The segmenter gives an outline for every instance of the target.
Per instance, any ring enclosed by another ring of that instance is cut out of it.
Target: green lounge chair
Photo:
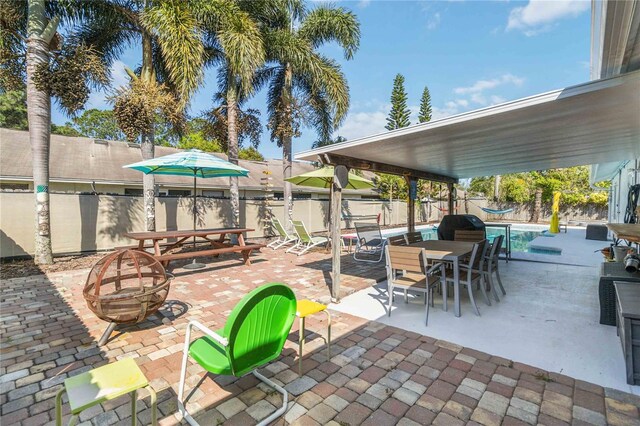
[[[299,239],[297,244],[287,250],[287,253],[291,252],[299,256],[305,253],[312,248],[319,245],[324,244],[328,244],[330,240],[325,236],[311,236],[308,232],[303,222],[301,221],[292,221],[294,228]]]
[[[188,357],[192,358],[207,371],[214,374],[240,377],[251,372],[257,378],[283,395],[283,405],[258,424],[267,425],[285,413],[288,401],[287,391],[259,373],[258,368],[279,357],[296,315],[297,303],[293,291],[286,285],[279,283],[270,283],[255,289],[245,296],[234,308],[229,316],[223,329],[213,331],[196,321],[190,321],[186,333],[178,395],[178,408],[184,419],[191,425],[199,425],[187,411],[183,400]],[[191,342],[191,331],[195,327],[206,335]]]
[[[272,218],[272,224],[280,236],[274,241],[268,244],[267,246],[275,250],[289,244],[298,242],[298,237],[295,235],[289,234],[277,218]]]

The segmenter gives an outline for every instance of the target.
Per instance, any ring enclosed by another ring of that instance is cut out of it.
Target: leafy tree
[[[338,136],[334,139],[330,139],[322,140],[322,139],[314,141],[312,144],[312,148],[314,149],[343,142],[347,140],[347,139],[341,136]]]
[[[90,109],[83,112],[83,114],[72,119],[72,125],[78,132],[87,137],[98,139],[123,141],[127,138],[118,126],[113,110],[108,110]]]
[[[248,109],[244,110],[237,106],[235,118],[236,122],[235,127],[236,134],[235,139],[238,144],[238,148],[243,148],[247,142],[254,148],[259,145],[262,132],[262,126],[260,122],[260,111],[256,109]],[[202,116],[203,122],[200,124],[203,132],[206,137],[220,141],[224,153],[229,150],[228,116],[227,107],[223,101],[222,105],[215,107],[208,111]]]
[[[270,138],[283,148],[283,178],[292,177],[292,139],[299,136],[302,123],[311,126],[319,133],[321,141],[328,139],[331,132],[341,124],[347,114],[349,103],[349,90],[345,77],[337,63],[319,52],[320,47],[329,42],[336,42],[343,50],[345,59],[350,60],[358,48],[360,37],[359,23],[355,15],[344,8],[321,5],[310,11],[306,10],[303,3],[297,0],[265,2],[245,2],[248,12],[261,24],[267,57],[267,66],[258,73],[255,80],[258,86],[267,85],[268,127],[271,133]],[[292,212],[292,198],[291,183],[284,181],[285,212]],[[262,3],[273,7],[259,7]]]
[[[551,203],[554,191],[561,191],[561,204],[568,205],[596,205],[605,206],[609,200],[606,191],[596,191],[591,188],[588,168],[583,166],[560,169],[554,169],[502,175],[499,184],[499,201],[523,203],[533,203],[532,218],[539,217],[542,203]],[[491,197],[494,192],[494,177],[478,177],[471,180],[470,191],[478,193]],[[603,183],[605,189],[608,183]]]
[[[404,87],[404,78],[401,74],[397,74],[394,80],[393,88],[391,98],[392,107],[387,120],[386,130],[392,130],[410,126],[410,111],[407,105],[407,94]]]
[[[238,154],[239,159],[255,161],[264,161],[264,157],[260,154],[258,150],[251,146],[251,147],[244,148],[239,150],[239,156]]]
[[[380,194],[383,198],[387,198],[391,201],[393,199],[399,199],[408,200],[408,187],[405,179],[401,176],[389,174],[379,173],[374,182]]]
[[[121,90],[115,99],[114,111],[120,126],[130,139],[139,136],[143,160],[153,158],[155,130],[158,115],[177,126],[182,124],[182,114],[191,96],[202,82],[204,65],[219,56],[220,51],[233,51],[242,56],[245,52],[241,49],[233,50],[245,39],[244,28],[236,24],[241,19],[236,2],[196,0],[184,1],[143,1],[93,0],[102,12],[81,29],[78,36],[92,41],[101,53],[104,61],[110,64],[132,43],[141,43],[142,63],[137,73],[126,69],[132,81],[130,86]],[[145,224],[147,230],[155,230],[154,181],[152,173],[144,176]]]
[[[63,125],[57,125],[53,123],[51,125],[51,133],[64,136],[76,137],[85,136],[79,132],[73,127],[71,123],[68,122]]]
[[[26,94],[24,90],[14,90],[10,91],[4,91],[0,92],[0,127],[21,130],[27,130],[28,126],[27,113]]]
[[[201,130],[194,132],[188,133],[181,138],[177,145],[177,148],[184,149],[199,149],[205,152],[222,152],[224,151],[221,145],[217,140],[213,139],[208,139]]]
[[[66,40],[58,30],[61,24],[72,24],[95,14],[94,2],[57,2],[42,0],[5,0],[0,3],[0,88],[3,92],[26,89],[29,136],[32,154],[33,175],[36,204],[35,264],[52,264],[49,188],[49,154],[51,123],[51,97],[55,98],[67,113],[74,114],[82,108],[87,99],[91,85],[101,85],[107,83],[107,73],[103,63],[99,61],[93,49],[84,39]]]
[[[432,119],[432,114],[431,99],[429,90],[427,86],[425,86],[421,99],[420,108],[419,112],[418,119],[420,123],[428,122]]]

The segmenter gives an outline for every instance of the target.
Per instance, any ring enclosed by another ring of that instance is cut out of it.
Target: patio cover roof
[[[463,178],[621,161],[640,157],[640,71],[590,82],[408,127],[386,133],[358,139],[296,154],[296,159],[346,165],[352,167],[414,176],[447,182]]]

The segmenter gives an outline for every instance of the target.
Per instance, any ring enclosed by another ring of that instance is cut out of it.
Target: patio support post
[[[408,232],[415,232],[415,201],[417,194],[417,179],[411,176],[404,176],[407,183],[409,196],[407,206],[407,212]]]
[[[332,280],[331,293],[333,302],[338,302],[340,298],[340,283],[341,263],[340,265],[341,247],[342,247],[340,230],[341,226],[341,205],[342,189],[348,185],[348,168],[342,165],[336,165],[334,168],[334,176],[331,188],[331,208],[330,231],[330,235],[332,251]]]
[[[455,214],[454,209],[454,201],[453,196],[454,184],[452,183],[447,183],[448,193],[448,214]]]

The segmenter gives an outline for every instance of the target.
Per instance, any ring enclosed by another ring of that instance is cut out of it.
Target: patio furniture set
[[[506,295],[499,273],[499,256],[505,236],[499,235],[490,243],[486,238],[485,230],[455,230],[453,240],[423,240],[422,232],[410,232],[403,235],[391,236],[386,239],[382,237],[379,226],[370,224],[355,224],[358,235],[358,243],[353,259],[366,261],[377,262],[386,256],[388,295],[388,313],[390,317],[395,289],[403,290],[406,304],[409,291],[424,294],[426,309],[425,325],[428,323],[429,307],[433,305],[433,292],[438,286],[443,298],[443,310],[447,310],[448,285],[453,285],[455,317],[460,317],[460,286],[467,287],[470,300],[476,315],[480,315],[473,293],[474,285],[480,289],[487,305],[492,305],[487,290],[489,290],[496,302],[499,302],[498,287],[502,294]],[[369,259],[362,258],[363,254],[368,255]]]
[[[269,283],[255,289],[243,297],[230,314],[223,328],[214,331],[195,320],[189,321],[186,331],[178,387],[178,411],[190,425],[199,425],[186,408],[186,402],[193,391],[185,397],[185,384],[189,359],[193,360],[210,373],[217,375],[241,377],[251,373],[264,384],[282,395],[282,405],[258,424],[267,425],[284,414],[288,406],[288,393],[284,388],[261,374],[257,369],[280,357],[294,320],[297,316],[300,320],[299,341],[299,374],[302,375],[302,357],[305,340],[305,318],[324,311],[328,316],[327,343],[327,359],[330,359],[331,325],[331,316],[325,305],[308,300],[297,300],[291,288],[282,283]],[[133,358],[124,359],[66,379],[56,398],[56,425],[62,425],[62,397],[66,392],[71,415],[69,424],[75,424],[83,411],[102,403],[129,394],[132,401],[132,425],[136,424],[136,401],[138,389],[146,389],[151,396],[151,419],[153,426],[157,425],[157,410],[155,392]],[[193,339],[193,334],[196,330],[204,336]]]

